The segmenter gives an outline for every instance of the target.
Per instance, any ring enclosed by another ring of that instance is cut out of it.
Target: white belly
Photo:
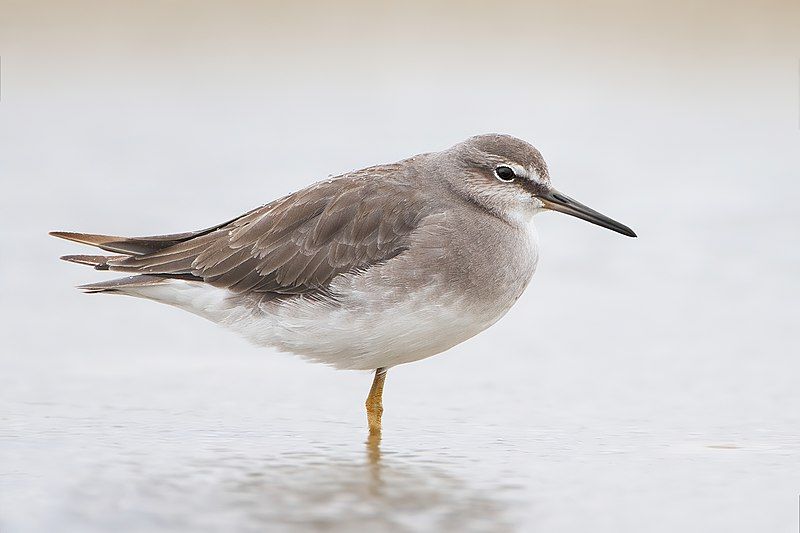
[[[239,333],[257,344],[270,347],[342,369],[372,369],[416,361],[442,352],[480,333],[501,318],[518,299],[533,273],[538,259],[534,238],[528,246],[523,246],[510,255],[500,258],[467,286],[454,284],[444,275],[432,275],[403,280],[394,266],[380,265],[359,274],[339,276],[330,286],[338,296],[335,301],[297,296],[282,300],[263,302],[197,281],[171,280],[164,284],[141,288],[127,293],[176,306],[204,317]],[[413,270],[409,265],[401,266],[402,272]]]
[[[263,314],[237,324],[243,333],[257,342],[340,368],[355,369],[370,369],[393,366],[422,359],[444,351],[484,330],[501,317],[505,309],[478,316],[463,299],[431,286],[402,298],[393,303],[372,301],[369,295],[350,294],[342,304],[336,306],[321,304],[317,301],[299,299],[281,304],[278,310]]]

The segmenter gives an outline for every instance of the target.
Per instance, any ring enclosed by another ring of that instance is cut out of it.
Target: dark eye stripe
[[[495,169],[495,173],[498,179],[505,182],[510,182],[514,180],[516,176],[514,170],[507,166],[499,166]]]

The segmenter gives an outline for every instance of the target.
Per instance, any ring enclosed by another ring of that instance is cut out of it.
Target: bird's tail
[[[78,286],[77,288],[87,293],[114,292],[125,292],[134,289],[166,283],[170,279],[163,276],[151,275],[137,275]],[[72,255],[61,256],[61,260],[94,267],[97,270],[109,270],[108,261],[126,257],[126,256],[73,255]]]
[[[216,228],[210,228],[195,232],[147,237],[124,237],[95,234],[54,231],[50,235],[60,238],[93,246],[111,252],[124,255],[67,255],[60,258],[66,261],[91,266],[97,270],[111,270],[109,261],[121,260],[133,256],[138,256],[150,254],[209,232]],[[123,293],[130,293],[138,289],[168,282],[170,278],[181,278],[181,275],[168,276],[144,274],[79,286],[78,288],[88,293],[110,292]]]
[[[87,293],[115,292],[128,294],[139,289],[146,287],[150,287],[169,283],[172,279],[163,276],[151,275],[136,275],[132,276],[78,286],[77,288]]]
[[[110,260],[121,259],[128,256],[122,255],[109,256],[93,255],[67,255],[59,257],[61,260],[94,267],[97,270],[109,270],[108,261]]]

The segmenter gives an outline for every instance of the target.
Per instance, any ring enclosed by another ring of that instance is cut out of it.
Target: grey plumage
[[[80,287],[87,292],[111,292],[151,299],[187,310],[237,331],[255,342],[342,368],[385,368],[437,354],[485,329],[506,313],[523,292],[535,270],[538,254],[536,235],[529,221],[535,213],[548,209],[560,211],[633,237],[632,230],[554,190],[543,157],[533,146],[513,137],[492,134],[474,137],[440,152],[421,154],[393,164],[370,167],[315,184],[220,224],[195,232],[135,238],[54,231],[55,236],[99,247],[116,255],[65,255],[65,260],[132,276]]]
[[[442,152],[423,154],[393,164],[371,167],[318,183],[218,225],[195,232],[138,238],[59,232],[55,236],[91,245],[119,255],[70,255],[62,259],[99,269],[134,274],[125,278],[81,286],[84,291],[117,293],[150,299],[189,311],[232,329],[256,343],[344,369],[376,369],[375,380],[366,404],[371,434],[380,432],[383,385],[387,368],[433,356],[487,329],[508,311],[524,291],[535,270],[538,259],[537,237],[530,221],[534,214],[546,209],[560,211],[629,236],[636,236],[631,229],[554,190],[542,155],[529,144],[509,136],[492,134],[473,137]]]
[[[165,278],[195,279],[240,293],[249,291],[282,295],[323,293],[338,274],[363,270],[394,257],[407,248],[409,235],[423,218],[435,210],[403,174],[410,169],[395,164],[369,168],[316,184],[249,212],[229,222],[200,231],[171,235],[133,238],[61,232],[52,232],[54,236],[93,245],[109,251],[128,253],[122,256],[64,256],[65,260],[94,266],[98,269],[159,276]],[[82,288],[97,292],[101,286],[89,285]]]

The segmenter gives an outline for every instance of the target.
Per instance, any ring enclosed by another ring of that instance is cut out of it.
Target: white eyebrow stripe
[[[524,167],[518,164],[514,163],[506,162],[508,163],[503,163],[497,166],[507,166],[511,168],[514,172],[517,177],[524,178],[530,178],[530,172]]]
[[[534,182],[538,184],[547,184],[547,179],[541,176],[538,171],[535,167],[530,167],[527,172],[529,179]]]

